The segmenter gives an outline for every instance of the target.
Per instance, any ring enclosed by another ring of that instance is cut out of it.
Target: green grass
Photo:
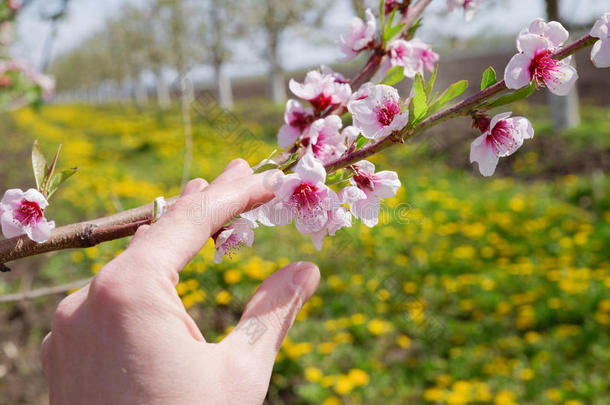
[[[547,171],[545,150],[520,151],[508,161],[515,174],[537,173],[526,181],[505,177],[484,178],[469,170],[448,167],[417,144],[408,144],[373,160],[380,169],[398,170],[403,186],[396,197],[384,202],[380,226],[371,229],[359,224],[326,241],[322,252],[315,251],[310,240],[291,227],[257,229],[254,248],[241,250],[232,260],[213,265],[213,247],[207,245],[182,274],[178,292],[209,340],[218,340],[235,324],[250,294],[265,276],[292,260],[312,260],[319,265],[323,277],[317,293],[303,310],[277,358],[269,394],[270,403],[313,404],[495,403],[566,404],[606,404],[610,398],[608,376],[610,372],[610,253],[606,247],[610,236],[610,180],[606,173],[589,171],[557,176]],[[13,128],[20,136],[12,160],[3,164],[5,189],[17,178],[23,188],[27,185],[27,148],[36,137],[47,151],[64,142],[61,165],[83,167],[49,207],[48,216],[62,224],[110,213],[152,201],[155,196],[178,194],[182,168],[183,142],[179,112],[138,111],[125,107],[47,106],[38,115],[24,110],[13,115]],[[195,116],[195,159],[191,175],[213,179],[230,159],[248,152],[248,144],[257,150],[247,156],[253,165],[270,153],[282,111],[259,100],[238,105],[235,117],[215,116],[213,109]],[[125,246],[126,241],[116,241],[91,249],[53,254],[41,262],[35,284],[57,284],[96,272]],[[608,108],[585,107],[582,126],[558,136],[571,154],[608,152]],[[544,108],[521,104],[513,112],[533,119],[537,137],[552,139]],[[18,283],[0,281],[0,290],[12,291]],[[251,131],[249,138],[235,135],[244,127]]]

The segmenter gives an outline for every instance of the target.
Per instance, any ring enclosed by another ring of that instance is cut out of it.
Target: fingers
[[[173,281],[177,281],[177,273],[194,257],[214,232],[233,218],[254,206],[267,201],[273,197],[273,185],[283,175],[278,169],[255,175],[244,161],[238,160],[230,163],[218,179],[205,188],[200,181],[199,186],[192,182],[188,184],[180,198],[160,219],[144,232],[144,236],[133,241],[126,253],[132,262],[142,262],[163,268],[163,272],[170,275]],[[143,271],[149,272],[150,266],[137,266]]]
[[[314,293],[318,285],[320,278],[319,270],[314,264],[306,262],[299,262],[288,265],[276,272],[264,281],[251,298],[238,325],[221,343],[239,356],[252,356],[268,365],[270,371],[281,345],[297,314],[305,303]]]

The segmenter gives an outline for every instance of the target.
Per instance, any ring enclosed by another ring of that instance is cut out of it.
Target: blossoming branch
[[[396,172],[378,169],[365,159],[449,119],[470,115],[474,127],[481,133],[471,144],[470,161],[476,162],[482,175],[493,175],[499,158],[514,154],[526,139],[533,139],[534,132],[528,118],[511,116],[511,112],[502,112],[490,117],[488,111],[528,97],[537,89],[545,87],[557,95],[567,95],[579,76],[569,62],[570,55],[592,45],[591,59],[597,67],[610,66],[609,13],[603,14],[589,34],[567,45],[568,31],[557,22],[546,22],[539,18],[517,35],[517,52],[505,67],[504,80],[498,81],[495,72],[491,67],[484,72],[479,93],[452,104],[469,87],[466,81],[457,82],[440,92],[435,90],[439,56],[432,48],[416,36],[423,12],[430,0],[409,1],[381,0],[378,13],[366,9],[365,20],[356,17],[337,42],[347,61],[362,53],[370,53],[366,63],[352,81],[326,67],[308,72],[303,82],[290,79],[289,88],[297,98],[287,100],[283,126],[278,131],[277,142],[283,152],[260,163],[260,169],[279,168],[288,174],[273,186],[274,197],[271,201],[238,217],[215,234],[216,261],[230,255],[242,245],[251,246],[254,239],[254,229],[260,226],[281,226],[293,222],[300,233],[310,236],[315,247],[321,250],[325,236],[331,236],[357,219],[370,228],[378,223],[381,200],[394,196],[401,185]],[[133,234],[139,225],[151,222],[163,212],[157,203],[105,218],[52,230],[54,224],[44,218],[48,190],[39,186],[38,190],[8,190],[0,206],[3,230],[9,239],[0,242],[0,263],[46,251],[85,246]],[[448,0],[448,9],[462,9],[466,19],[471,19],[480,0]],[[412,84],[410,95],[404,100],[393,86],[407,78]],[[341,116],[351,113],[351,124],[344,127]],[[44,185],[50,182],[52,172],[44,178]],[[175,199],[166,201],[170,206]]]

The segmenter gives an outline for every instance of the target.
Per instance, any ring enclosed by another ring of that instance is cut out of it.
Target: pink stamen
[[[38,203],[24,199],[23,199],[19,208],[15,214],[15,218],[23,225],[30,225],[37,224],[43,216],[43,211],[38,204]]]
[[[353,178],[357,185],[361,190],[365,190],[374,191],[374,183],[371,178],[369,174],[361,170],[355,169],[355,173],[353,177]]]
[[[378,107],[377,112],[377,118],[380,123],[385,126],[390,125],[396,115],[400,113],[400,107],[398,103],[390,100],[383,104]]]
[[[311,212],[317,209],[320,203],[320,199],[317,193],[318,190],[316,186],[307,183],[303,183],[296,187],[291,196],[290,199],[291,202],[298,211],[307,211]]]
[[[549,82],[558,82],[557,78],[559,62],[551,57],[552,53],[550,50],[546,50],[537,54],[531,62],[529,68],[530,76],[534,79],[536,86],[540,87]]]
[[[309,101],[314,108],[314,110],[318,113],[322,112],[332,104],[332,96],[329,96],[323,93],[321,93],[315,98]]]
[[[513,128],[506,120],[502,120],[498,122],[490,132],[486,139],[489,144],[490,142],[494,152],[497,156],[499,156],[512,149],[515,145],[515,138],[510,134]]]
[[[309,126],[311,120],[310,119],[311,117],[307,114],[303,112],[295,112],[294,111],[293,116],[294,117],[290,123],[291,126],[298,128],[301,133]]]

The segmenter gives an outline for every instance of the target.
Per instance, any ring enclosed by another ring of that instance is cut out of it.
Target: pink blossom
[[[353,124],[362,131],[364,137],[371,139],[378,139],[388,135],[405,127],[408,121],[408,111],[401,112],[402,107],[398,92],[395,88],[385,85],[373,85],[366,88],[366,93],[348,103],[348,109],[353,117]]]
[[[19,0],[8,0],[8,5],[11,10],[15,12],[16,11],[17,11],[21,8],[22,4],[23,3]]]
[[[279,129],[278,136],[278,145],[282,148],[286,148],[292,145],[296,140],[299,137],[309,129],[313,116],[313,112],[311,108],[304,109],[301,104],[301,103],[293,99],[289,99],[286,104],[286,108],[284,116],[285,124]]]
[[[343,53],[346,55],[345,60],[349,60],[355,57],[361,51],[374,45],[374,40],[376,29],[376,19],[370,9],[367,9],[365,13],[366,15],[366,23],[361,19],[355,16],[351,21],[349,31],[346,35],[341,35],[338,43]]]
[[[215,263],[220,263],[225,255],[231,258],[231,254],[244,245],[249,247],[253,245],[254,235],[253,228],[259,226],[253,221],[244,217],[239,217],[230,224],[222,229],[214,235],[215,247],[215,254],[214,259]]]
[[[328,220],[324,227],[320,230],[311,234],[313,243],[317,250],[321,250],[326,235],[334,236],[338,230],[344,227],[352,227],[352,217],[351,213],[341,206],[339,206],[332,210],[328,211]]]
[[[518,89],[528,85],[533,79],[537,86],[545,86],[553,93],[560,96],[567,95],[578,77],[576,70],[569,64],[569,59],[557,60],[552,58],[553,53],[568,37],[568,32],[557,22],[546,23],[541,19],[537,19],[527,28],[522,30],[517,38],[517,46],[519,53],[513,56],[506,67],[504,77],[507,87],[511,89]]]
[[[5,46],[9,45],[12,42],[13,38],[13,27],[12,22],[8,21],[5,21],[0,23],[0,45]]]
[[[0,209],[2,232],[6,238],[10,238],[25,234],[32,240],[39,243],[45,242],[49,239],[51,230],[55,227],[54,221],[48,221],[44,216],[44,210],[48,206],[48,202],[42,194],[34,189],[30,189],[24,192],[20,189],[8,189],[0,202]]]
[[[333,210],[339,206],[339,201],[336,193],[325,184],[326,172],[322,163],[310,153],[306,153],[297,164],[293,173],[286,176],[274,188],[275,197],[268,203],[244,215],[245,217],[259,221],[262,225],[285,225],[294,219],[297,229],[304,234],[310,234],[322,230],[328,222],[328,212]]]
[[[439,59],[439,55],[430,49],[432,48],[420,40],[416,38],[410,41],[399,39],[393,40],[388,44],[389,56],[389,66],[404,66],[404,76],[414,78],[417,73],[423,74],[425,69],[429,71],[433,71],[436,63]]]
[[[327,68],[322,72],[315,70],[308,72],[303,83],[299,83],[292,79],[290,80],[289,85],[290,90],[297,96],[310,102],[313,107],[316,114],[319,114],[329,108],[333,108],[340,104],[348,101],[352,94],[350,85],[342,77],[331,70]]]
[[[596,21],[590,33],[591,36],[601,39],[593,45],[591,53],[591,59],[595,66],[599,68],[605,68],[610,67],[610,13],[605,13]]]
[[[369,162],[364,160],[353,165],[354,175],[350,180],[351,186],[346,187],[338,194],[341,201],[350,205],[350,209],[352,213],[356,218],[360,218],[365,225],[372,227],[377,224],[380,210],[380,200],[384,198],[389,198],[394,196],[401,185],[396,172],[390,171],[381,171],[375,174],[375,165]]]
[[[470,21],[472,19],[479,4],[483,0],[447,0],[447,4],[449,11],[451,11],[460,8],[464,9],[464,16],[466,21]]]
[[[49,99],[53,94],[55,87],[55,83],[53,79],[48,76],[36,72],[32,66],[21,60],[5,60],[0,62],[0,77],[9,72],[18,72],[24,75],[33,83],[41,89],[43,99]]]
[[[323,163],[327,163],[343,154],[347,148],[345,142],[345,138],[339,131],[342,126],[342,120],[336,115],[331,115],[325,118],[316,120],[311,126],[307,136],[303,138],[302,142],[315,157]]]
[[[526,118],[520,117],[515,117],[509,118],[512,112],[506,112],[494,116],[491,120],[483,118],[479,119],[476,126],[481,130],[482,134],[472,142],[470,153],[470,162],[478,162],[480,173],[484,176],[491,176],[494,172],[500,157],[508,156],[514,153],[523,143],[524,139],[528,139],[533,138],[534,132],[530,122]]]

